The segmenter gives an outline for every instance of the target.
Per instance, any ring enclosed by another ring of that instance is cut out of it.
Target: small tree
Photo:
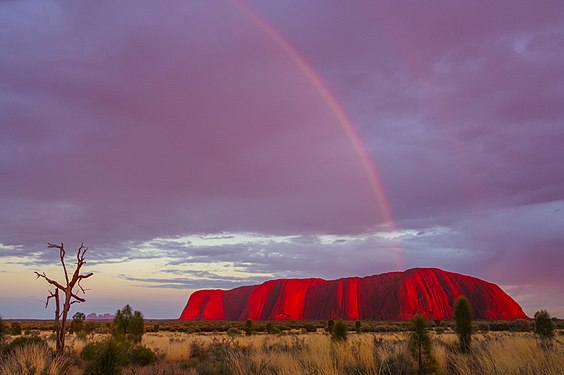
[[[68,313],[72,304],[77,303],[85,302],[84,298],[77,296],[78,292],[85,293],[85,289],[80,284],[82,280],[91,277],[94,273],[80,274],[81,267],[86,263],[85,258],[85,254],[88,249],[82,242],[77,251],[77,263],[74,271],[71,277],[69,277],[64,259],[66,254],[63,243],[59,245],[48,243],[48,248],[55,248],[59,250],[59,257],[64,272],[65,282],[61,283],[47,277],[45,273],[34,272],[38,278],[43,278],[56,289],[54,292],[49,291],[50,294],[45,303],[46,309],[52,297],[55,301],[55,329],[57,338],[56,343],[56,351],[57,355],[61,355],[64,349],[67,320]],[[63,299],[62,312],[61,307],[60,291],[63,294],[62,299]]]
[[[357,333],[361,333],[361,322],[357,320],[355,323],[355,329]]]
[[[554,335],[554,324],[549,314],[546,310],[540,310],[534,314],[534,330],[535,334],[540,338],[541,346],[545,349],[551,346]]]
[[[83,323],[86,317],[84,313],[80,312],[78,312],[73,315],[72,321],[70,327],[70,331],[76,333],[78,333],[83,330]]]
[[[454,312],[454,316],[455,320],[456,328],[459,338],[459,347],[462,352],[467,353],[470,349],[472,330],[472,315],[470,303],[466,297],[461,296],[455,301]]]
[[[274,328],[271,322],[270,322],[266,324],[266,330],[268,334],[272,334],[273,332],[273,328]]]
[[[135,311],[132,318],[130,319],[128,327],[128,332],[132,341],[136,343],[140,343],[144,332],[144,317],[140,311]]]
[[[328,333],[332,333],[335,323],[333,320],[328,320],[327,327],[327,331]]]
[[[246,336],[251,336],[252,334],[252,322],[251,320],[247,320],[245,323],[245,329],[244,329]]]
[[[331,334],[332,339],[336,341],[346,341],[347,339],[348,329],[346,325],[343,321],[339,320],[334,324]]]
[[[19,323],[13,322],[12,322],[10,326],[10,334],[14,336],[17,335],[21,335],[22,331],[21,325]]]
[[[413,321],[408,345],[410,351],[412,355],[416,360],[418,365],[418,373],[424,373],[429,372],[434,366],[434,360],[432,354],[431,340],[428,331],[428,324],[424,317],[417,315]]]
[[[129,339],[137,343],[141,341],[144,331],[144,319],[142,313],[139,311],[133,311],[130,305],[126,305],[122,310],[117,310],[113,323],[113,327],[112,336],[118,339]]]

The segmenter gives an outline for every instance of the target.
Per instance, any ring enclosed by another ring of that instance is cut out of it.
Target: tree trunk
[[[80,284],[81,280],[91,277],[93,273],[84,274],[80,274],[80,269],[85,263],[85,254],[88,248],[81,244],[76,254],[77,264],[71,278],[69,278],[65,262],[65,252],[63,242],[59,245],[49,243],[47,247],[59,249],[60,260],[64,273],[65,279],[65,283],[60,283],[47,277],[45,273],[34,272],[38,278],[43,278],[51,285],[55,287],[55,292],[49,292],[50,294],[47,298],[45,305],[47,307],[50,299],[55,298],[55,330],[57,338],[56,341],[56,352],[57,356],[63,354],[65,345],[65,339],[68,313],[72,304],[75,303],[85,302],[84,298],[78,296],[77,292],[81,291],[85,294],[85,290]],[[60,303],[59,290],[65,294],[62,315],[60,309]],[[74,291],[75,287],[79,290]]]

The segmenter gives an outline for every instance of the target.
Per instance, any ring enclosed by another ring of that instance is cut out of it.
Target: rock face
[[[115,316],[112,314],[107,313],[103,314],[102,314],[91,313],[86,316],[85,320],[113,320]]]
[[[419,313],[429,319],[452,319],[454,300],[462,294],[469,299],[475,319],[506,320],[528,318],[519,305],[497,285],[473,277],[432,268],[416,268],[401,272],[393,272],[360,278],[354,277],[327,281],[319,278],[301,279],[286,279],[272,280],[256,286],[245,286],[229,290],[202,290],[193,292],[179,320],[310,320],[332,319],[409,320]]]

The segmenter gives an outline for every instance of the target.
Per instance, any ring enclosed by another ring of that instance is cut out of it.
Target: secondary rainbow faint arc
[[[239,0],[231,0],[237,7],[275,42],[291,59],[300,69],[319,93],[325,102],[336,117],[341,127],[351,142],[358,156],[367,175],[372,190],[374,194],[382,215],[389,229],[393,231],[396,229],[392,214],[375,165],[366,151],[362,141],[357,133],[351,120],[330,90],[312,67],[308,64],[306,60],[293,45],[289,42],[273,27],[268,23],[255,11],[246,4]],[[397,266],[403,266],[403,261],[400,252],[396,250],[395,254]],[[400,247],[396,242],[396,248]]]

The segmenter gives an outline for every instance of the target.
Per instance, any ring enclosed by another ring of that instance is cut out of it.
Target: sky
[[[257,284],[275,278],[364,276],[419,267],[433,267],[474,276],[500,285],[531,316],[541,308],[564,319],[564,3],[560,1],[435,1],[222,1],[20,1],[0,1],[0,314],[5,318],[52,318],[54,309],[43,306],[49,289],[33,272],[40,271],[60,281],[63,277],[56,250],[46,248],[48,242],[65,244],[70,268],[81,241],[89,247],[83,271],[95,274],[84,282],[86,303],[74,304],[72,311],[111,313],[129,303],[149,318],[177,319],[193,290]]]

